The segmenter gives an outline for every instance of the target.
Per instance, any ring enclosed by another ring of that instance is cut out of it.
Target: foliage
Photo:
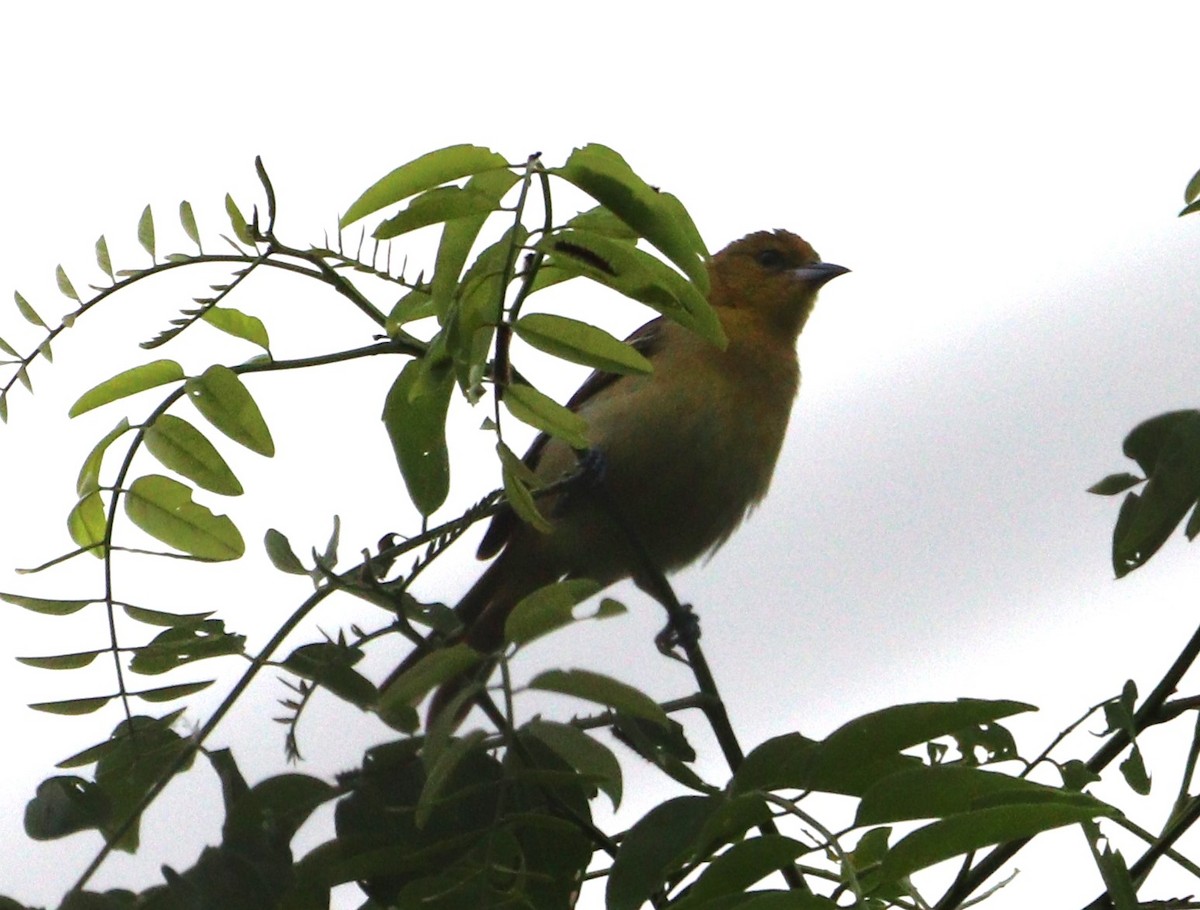
[[[180,268],[223,266],[230,274],[185,308],[142,348],[157,351],[201,321],[262,350],[241,363],[214,362],[193,376],[169,358],[134,364],[79,395],[70,415],[160,396],[139,420],[123,415],[84,458],[66,527],[76,547],[37,568],[41,572],[88,553],[102,561],[104,583],[94,595],[56,599],[8,592],[5,602],[60,620],[97,610],[107,613],[111,638],[91,650],[23,658],[30,666],[69,671],[111,656],[116,690],[33,704],[62,716],[109,710],[120,715],[111,737],[59,763],[65,773],[45,779],[27,806],[25,832],[42,840],[96,829],[106,842],[62,904],[63,908],[326,907],[332,886],[358,881],[374,907],[568,907],[599,878],[611,910],[654,906],[692,909],[964,906],[1032,836],[1054,828],[1077,825],[1091,843],[1108,906],[1130,908],[1150,866],[1163,854],[1197,872],[1171,845],[1200,813],[1200,801],[1189,794],[1195,746],[1173,815],[1156,836],[1086,791],[1115,758],[1131,790],[1144,794],[1152,781],[1137,738],[1148,726],[1179,718],[1196,706],[1189,699],[1167,700],[1200,649],[1200,632],[1149,696],[1141,701],[1133,684],[1089,709],[1043,752],[1027,759],[1004,722],[1033,708],[1019,702],[963,699],[889,707],[852,720],[820,741],[789,732],[743,752],[695,634],[676,641],[698,691],[662,705],[621,679],[576,669],[547,670],[529,688],[565,694],[598,713],[566,720],[520,715],[506,667],[532,641],[580,620],[575,608],[598,591],[587,579],[552,584],[521,602],[508,622],[497,684],[491,662],[454,639],[458,619],[445,605],[420,603],[407,591],[412,580],[468,528],[507,501],[526,522],[543,523],[532,475],[504,441],[508,415],[585,450],[587,424],[529,383],[510,362],[512,335],[552,356],[611,372],[646,372],[651,366],[633,347],[578,319],[522,311],[537,292],[581,276],[643,303],[720,345],[721,328],[707,303],[706,248],[680,200],[647,184],[612,149],[588,144],[556,168],[462,144],[431,152],[377,180],[348,208],[333,245],[293,247],[278,239],[274,187],[258,161],[264,200],[246,215],[229,196],[227,252],[206,252],[190,203],[179,206],[180,227],[196,251],[159,256],[159,226],[147,206],[136,229],[150,266],[115,271],[103,236],[94,252],[107,283],[82,296],[60,266],[55,280],[70,307],[54,322],[17,292],[16,311],[43,333],[25,355],[0,338],[10,372],[0,389],[0,418],[17,383],[31,390],[30,367],[79,321],[128,288]],[[257,654],[248,654],[234,614],[178,613],[118,601],[113,595],[114,553],[132,550],[121,517],[166,548],[151,557],[227,563],[246,553],[239,527],[209,503],[243,494],[225,439],[270,459],[276,444],[246,379],[379,356],[402,359],[390,388],[376,390],[386,434],[422,526],[401,541],[390,535],[355,565],[339,571],[339,527],[306,564],[277,529],[266,533],[265,553],[280,572],[310,577],[313,589]],[[287,771],[249,786],[230,752],[211,745],[218,724],[266,666],[291,674],[286,746],[299,758],[295,722],[319,690],[374,715],[397,736],[365,754],[359,769],[331,781]],[[1092,489],[1107,496],[1129,490],[1116,524],[1112,556],[1118,576],[1144,565],[1191,509],[1187,537],[1200,531],[1200,410],[1164,414],[1134,429],[1124,448],[1146,476],[1112,475]],[[111,850],[138,850],[140,816],[172,778],[192,768],[201,754],[221,781],[225,813],[221,842],[142,892],[84,890]],[[228,305],[230,293],[275,269],[322,284],[382,333],[361,347],[277,360],[265,321]],[[445,421],[454,395],[489,404],[504,487],[461,515],[439,519],[452,483]],[[594,818],[597,799],[618,807],[625,797],[621,757],[649,761],[677,790],[625,831],[604,831]],[[195,673],[201,662],[234,655],[249,663],[219,706],[187,737],[177,731],[188,697],[216,682],[202,677],[142,689],[134,677]],[[369,632],[353,627],[280,653],[284,643],[334,594],[359,597],[386,611],[387,623]],[[478,705],[490,723],[459,733],[450,710],[425,727],[414,707],[431,688],[466,671],[476,674],[456,706]],[[383,691],[356,668],[373,641],[407,637],[420,659]],[[392,270],[391,246],[419,228],[442,226],[431,277]],[[695,770],[694,731],[676,718],[689,708],[701,711],[731,768],[726,780],[703,780]],[[292,856],[292,837],[314,809],[335,802],[336,834],[302,857]],[[1064,736],[1098,712],[1106,719],[1105,743],[1088,761],[1058,755]],[[677,632],[695,625],[661,573],[640,554],[639,576],[650,579]],[[384,211],[367,256],[347,248],[343,228]],[[1130,865],[1107,842],[1112,825],[1145,837],[1148,851]],[[939,900],[929,900],[923,870],[957,858],[961,869]],[[591,198],[593,207],[560,221],[551,202],[564,183]],[[139,644],[117,636],[117,614],[145,631]],[[619,614],[621,605],[602,599],[592,619]],[[1189,184],[1186,213],[1196,209],[1200,175]],[[185,398],[203,420],[181,417]],[[619,750],[596,735],[611,730]]]

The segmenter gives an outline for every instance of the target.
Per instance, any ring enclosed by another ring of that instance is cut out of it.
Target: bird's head
[[[808,243],[797,235],[782,229],[752,233],[730,244],[713,257],[710,264],[711,291],[710,302],[715,307],[750,311],[760,315],[782,331],[797,337],[811,311],[818,291],[825,283],[849,271],[846,267],[823,261]]]

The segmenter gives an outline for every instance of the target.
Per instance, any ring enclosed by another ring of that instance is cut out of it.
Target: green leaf
[[[160,633],[149,643],[137,649],[129,666],[133,672],[144,675],[158,675],[196,661],[218,657],[244,654],[245,636],[227,633],[223,620],[208,619],[166,629]]]
[[[463,269],[472,248],[488,216],[477,215],[460,218],[445,224],[436,256],[434,275],[429,289],[437,312],[444,315],[448,308]],[[494,170],[478,173],[467,182],[465,189],[486,195],[497,203],[519,178],[509,170]]]
[[[886,854],[879,870],[880,878],[889,881],[898,881],[918,870],[990,845],[1026,838],[1053,828],[1088,821],[1099,815],[1116,816],[1118,810],[1110,809],[1101,813],[1092,808],[1068,804],[1047,803],[998,806],[955,815],[918,829],[902,839]]]
[[[183,772],[192,764],[192,741],[169,729],[169,724],[178,713],[174,712],[166,718],[157,720],[149,717],[136,716],[118,725],[112,735],[112,745],[99,756],[94,778],[113,802],[112,818],[118,823],[130,816],[148,791],[170,771]],[[116,844],[119,849],[132,853],[138,846],[138,831],[136,826]],[[116,830],[106,829],[106,833],[111,841]]]
[[[482,753],[480,747],[486,736],[484,730],[475,730],[462,737],[453,739],[447,747],[440,751],[436,760],[429,769],[427,778],[417,803],[414,818],[418,830],[425,828],[444,791],[453,779],[456,771],[465,759],[473,753]]]
[[[573,608],[598,592],[602,586],[590,579],[571,579],[543,586],[520,600],[506,619],[504,630],[506,641],[518,644],[526,644],[573,621]]]
[[[625,683],[604,675],[584,670],[546,670],[530,681],[529,688],[537,690],[557,692],[607,706],[612,709],[667,727],[671,722],[661,707],[643,692]]]
[[[380,695],[377,712],[386,723],[403,731],[410,731],[417,721],[413,707],[436,686],[460,676],[483,660],[483,655],[465,643],[460,643],[447,648],[441,648],[427,653],[410,668],[396,678]]]
[[[1,338],[0,339],[0,351],[2,351],[10,356],[19,358],[19,354],[14,348]]]
[[[62,266],[58,265],[56,268],[56,284],[61,293],[70,299],[80,302],[80,299]]]
[[[1100,814],[1106,813],[1110,807],[1090,795],[1036,783],[1031,781],[963,765],[929,766],[921,765],[886,777],[864,792],[855,820],[855,826],[867,826],[887,822],[943,817],[1001,804],[1050,802],[1087,808]]]
[[[791,838],[776,834],[766,834],[733,844],[727,851],[713,859],[688,891],[685,899],[672,904],[672,910],[698,907],[705,902],[739,894],[769,875],[790,865],[810,848]]]
[[[543,517],[537,507],[530,488],[540,486],[539,481],[530,469],[502,442],[497,442],[497,449],[502,465],[502,477],[506,501],[519,518],[543,533],[548,533],[552,528],[551,524]]]
[[[241,495],[243,488],[224,459],[207,438],[189,422],[169,414],[162,414],[145,431],[144,440],[148,451],[166,467],[188,478],[201,487],[215,493],[232,496]]]
[[[287,537],[276,529],[270,528],[265,532],[264,544],[268,557],[276,569],[289,574],[300,575],[307,575],[308,572],[295,554]]]
[[[26,320],[35,325],[44,328],[48,328],[45,323],[28,302],[19,292],[14,291],[14,299],[19,312]],[[8,349],[15,357],[17,352]]]
[[[224,844],[252,843],[268,831],[282,843],[288,843],[317,806],[340,795],[339,789],[319,779],[305,775],[291,773],[274,776],[258,782],[229,807],[223,829]]]
[[[110,802],[100,786],[76,776],[56,776],[43,781],[38,785],[35,796],[26,806],[24,817],[25,832],[32,840],[57,839],[80,831],[101,828],[111,816]]]
[[[590,231],[618,239],[637,242],[640,234],[619,218],[609,208],[599,205],[579,213],[568,220],[564,227]]]
[[[697,796],[682,796],[667,801],[653,808],[627,832],[612,866],[606,891],[606,910],[639,910],[685,862],[696,858],[704,845],[696,842],[696,835],[722,804],[723,799]]]
[[[398,465],[411,499],[422,515],[429,516],[444,502],[449,489],[449,456],[445,434],[445,421],[453,384],[453,373],[444,366],[434,366],[430,355],[407,363],[387,393],[382,416]]]
[[[89,600],[65,600],[38,598],[21,595],[0,592],[0,600],[10,603],[40,614],[60,616],[74,614],[95,601]]]
[[[590,735],[574,726],[537,719],[527,724],[524,729],[547,746],[564,761],[582,775],[595,783],[611,800],[614,811],[619,808],[622,796],[623,782],[621,767],[614,753]]]
[[[103,556],[103,545],[107,524],[105,505],[99,492],[96,491],[80,498],[68,516],[68,530],[73,541],[82,549],[89,549],[97,556]]]
[[[176,361],[163,359],[140,365],[124,371],[98,384],[79,397],[69,410],[69,417],[75,417],[103,405],[154,387],[185,379],[182,368]]]
[[[1132,879],[1127,864],[1119,851],[1115,851],[1106,843],[1100,848],[1100,835],[1098,827],[1093,823],[1084,825],[1085,829],[1092,828],[1088,835],[1094,858],[1105,885],[1107,898],[1114,910],[1138,910],[1146,905],[1139,902],[1136,894],[1137,888]]]
[[[371,186],[353,203],[339,222],[339,227],[344,227],[387,206],[434,187],[485,171],[507,168],[507,161],[497,153],[478,146],[459,144],[428,153],[395,169]]]
[[[1129,434],[1124,443],[1125,454],[1136,461],[1148,478],[1141,494],[1129,493],[1123,502],[1113,534],[1112,557],[1115,575],[1122,577],[1145,563],[1159,550],[1200,496],[1200,411],[1189,410],[1165,413],[1142,423]]]
[[[60,701],[36,703],[28,705],[31,709],[47,713],[69,716],[76,716],[93,713],[111,701],[117,696],[101,696]]]
[[[368,708],[376,699],[378,693],[376,686],[352,668],[363,658],[363,650],[344,644],[327,641],[303,645],[295,649],[283,662],[284,668],[327,689],[339,697],[362,709]]]
[[[401,327],[407,323],[438,315],[433,303],[433,299],[427,291],[422,289],[413,289],[398,300],[390,312],[386,320],[385,329],[389,337],[396,337],[399,333]]]
[[[656,190],[635,174],[623,157],[610,148],[596,142],[574,150],[564,165],[550,171],[589,194],[661,251],[685,273],[705,295],[708,291],[707,251],[690,216],[675,197]]]
[[[134,524],[158,540],[200,559],[219,561],[237,559],[244,553],[244,542],[235,525],[227,516],[214,514],[205,507],[193,502],[191,488],[170,478],[159,475],[148,475],[134,480],[125,497],[125,512]]]
[[[652,364],[631,345],[592,325],[570,318],[548,314],[530,314],[520,318],[513,326],[514,332],[523,340],[538,349],[563,359],[607,372],[621,374],[649,374],[653,369]]]
[[[1184,198],[1185,203],[1193,203],[1200,195],[1200,171],[1197,171],[1188,182],[1185,189]]]
[[[1109,496],[1123,492],[1140,483],[1145,479],[1126,472],[1110,474],[1087,489],[1087,492],[1098,495]]]
[[[66,669],[75,669],[89,666],[98,655],[107,653],[107,649],[50,656],[28,657],[17,657],[16,660],[26,665],[38,668],[55,670]]]
[[[953,735],[967,728],[1033,709],[1028,705],[1016,702],[961,699],[954,702],[901,705],[877,711],[851,721],[818,743],[797,734],[786,734],[763,743],[749,754],[734,776],[734,792],[780,789],[807,789],[861,796],[872,786],[890,775],[920,765],[917,759],[899,754],[902,750],[941,736]]]
[[[150,703],[160,703],[189,696],[205,689],[212,685],[214,681],[210,680],[175,685],[131,692],[129,694]]]
[[[489,214],[497,208],[498,202],[487,194],[454,186],[444,186],[429,190],[417,196],[398,214],[382,222],[372,234],[377,239],[389,239],[420,228],[468,216]]]
[[[201,246],[197,225],[191,203],[185,200],[180,202],[179,211],[180,222],[188,238],[200,248]]]
[[[211,616],[214,611],[205,611],[181,614],[154,610],[129,604],[124,604],[123,609],[127,616],[139,622],[155,626],[172,627],[197,624]]]
[[[227,214],[230,219],[232,229],[236,238],[241,242],[251,247],[255,246],[254,238],[246,221],[230,194],[225,196],[225,206]]]
[[[515,418],[525,423],[564,441],[576,449],[583,450],[589,447],[587,422],[583,417],[556,402],[536,389],[524,383],[514,382],[505,388],[503,398],[504,405]]]
[[[587,231],[565,230],[544,237],[537,246],[550,256],[550,266],[581,274],[626,296],[645,304],[700,335],[721,349],[728,343],[716,314],[699,288],[659,259],[638,249],[631,243]]]
[[[245,386],[234,371],[222,365],[212,365],[198,377],[189,378],[185,384],[187,396],[207,420],[228,437],[257,453],[269,457],[275,453],[273,440],[261,412]]]
[[[235,309],[213,305],[203,313],[202,319],[219,330],[257,345],[269,352],[269,337],[264,324],[259,318],[247,315]]]
[[[115,280],[110,257],[105,237],[101,235],[96,242],[95,247],[95,252],[97,263],[101,270],[108,276],[110,280]]]
[[[682,725],[671,719],[665,728],[658,724],[618,712],[613,722],[612,730],[614,737],[671,778],[686,787],[701,793],[715,793],[718,789],[708,784],[689,767],[689,763],[695,761],[696,755],[685,735]]]
[[[152,262],[156,262],[155,243],[155,231],[151,207],[147,204],[139,220],[137,230],[138,241],[151,257]]]

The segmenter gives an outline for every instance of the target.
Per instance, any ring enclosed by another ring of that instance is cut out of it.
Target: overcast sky
[[[252,158],[261,153],[275,181],[285,241],[315,244],[363,188],[403,161],[453,142],[485,144],[516,160],[540,150],[551,165],[590,140],[616,147],[647,180],[680,196],[713,249],[753,229],[788,227],[852,273],[827,287],[799,345],[805,380],[770,497],[717,557],[678,576],[677,590],[701,612],[706,649],[746,744],[792,729],[819,737],[854,716],[897,702],[965,696],[1025,699],[1043,710],[1012,725],[1027,755],[1133,675],[1146,693],[1195,625],[1194,549],[1174,540],[1148,568],[1115,583],[1107,553],[1117,502],[1083,493],[1100,476],[1125,468],[1120,441],[1136,422],[1167,409],[1194,406],[1200,220],[1175,218],[1186,181],[1200,164],[1193,55],[1200,13],[1193,4],[740,3],[734,6],[632,3],[515,7],[490,4],[232,4],[221,0],[187,8],[161,4],[24,4],[7,11],[0,46],[6,129],[0,184],[0,286],[19,289],[49,317],[60,311],[52,270],[61,261],[80,287],[97,279],[91,249],[105,232],[118,265],[144,263],[133,229],[147,201],[159,215],[160,249],[186,247],[171,220],[181,197],[194,203],[206,238],[225,230],[220,203],[228,190],[248,209],[258,198]],[[242,564],[124,584],[158,608],[221,610],[254,647],[304,594],[303,585],[269,572],[257,543],[267,525],[286,531],[301,552],[325,539],[333,512],[343,515],[346,558],[387,531],[414,528],[378,417],[394,361],[254,384],[279,447],[274,463],[234,455],[249,496],[228,506],[251,546]],[[80,324],[32,374],[37,396],[14,395],[3,436],[5,527],[0,588],[68,596],[97,583],[80,576],[28,579],[11,574],[69,547],[63,528],[79,463],[96,439],[143,401],[66,422],[65,409],[81,391],[143,355],[136,348],[204,286],[169,280]],[[31,845],[19,831],[21,808],[54,762],[108,734],[116,716],[69,720],[33,713],[23,703],[106,691],[108,668],[59,676],[3,661],[0,721],[23,745],[7,754],[0,800],[0,894],[54,904],[97,847],[95,835]],[[687,678],[655,656],[650,640],[662,617],[637,593],[620,589],[631,615],[544,642],[537,659],[618,671],[664,698],[684,692]],[[324,296],[289,284],[231,302],[265,319],[280,359],[367,342],[373,328]],[[163,812],[147,821],[144,856],[113,859],[93,885],[146,887],[163,861],[184,868],[218,832],[213,776],[201,770],[174,787],[198,833],[187,841]],[[1094,871],[1065,876],[1052,864],[1085,858],[1083,838],[1066,831],[1021,859],[1022,874],[990,907],[1038,906],[1053,882],[1069,907],[1097,893]],[[283,690],[269,679],[212,743],[233,743],[253,777],[282,771],[282,741],[263,743],[263,719]],[[3,656],[98,647],[104,629],[26,615],[8,611]],[[302,731],[312,774],[344,769],[381,728],[367,720],[350,736],[318,709]],[[454,507],[489,490],[478,414],[456,407]],[[632,306],[573,289],[555,305],[620,332],[646,318]],[[422,579],[421,595],[452,602],[478,570],[467,547]],[[176,351],[188,370],[253,354],[212,334]],[[14,311],[0,318],[0,336],[24,349],[37,339]],[[381,618],[349,604],[318,618],[323,629]],[[1154,809],[1117,788],[1105,791],[1151,828]],[[548,388],[565,399],[579,374],[546,371]],[[1174,764],[1150,757],[1158,790],[1170,791]],[[1148,896],[1184,893],[1195,884],[1164,877]],[[626,807],[630,821],[662,794],[648,793]],[[1173,759],[1179,742],[1147,737]],[[374,653],[371,666],[385,673],[390,655]],[[700,767],[720,779],[715,752]],[[1093,740],[1061,757],[1087,757]]]

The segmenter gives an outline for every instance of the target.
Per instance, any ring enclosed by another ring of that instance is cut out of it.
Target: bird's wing
[[[508,541],[520,520],[511,508],[504,506],[493,517],[477,551],[478,559],[487,559],[498,553]],[[621,374],[595,370],[587,377],[568,401],[566,407],[573,412],[578,412],[587,402],[621,378]],[[664,317],[657,317],[636,330],[624,340],[652,361],[661,340]],[[547,433],[540,433],[533,441],[522,460],[530,469],[535,470],[539,462],[543,451],[550,438]]]

